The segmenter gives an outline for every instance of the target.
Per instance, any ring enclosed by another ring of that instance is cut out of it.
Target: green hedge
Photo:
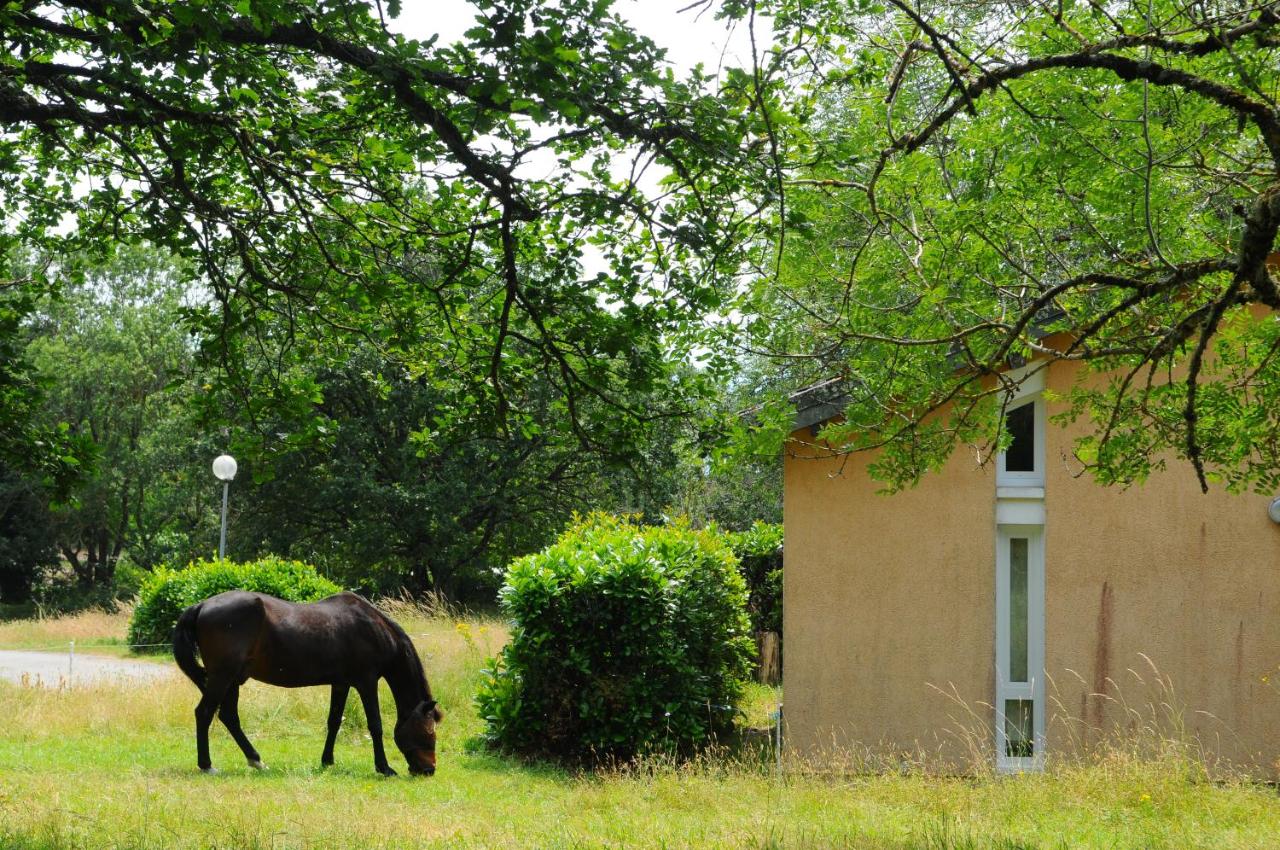
[[[783,603],[782,596],[783,580],[783,525],[756,521],[748,531],[724,533],[726,540],[740,561],[740,569],[748,588],[748,610],[754,632],[772,631],[781,634]]]
[[[576,522],[549,548],[513,562],[500,595],[502,606],[514,622],[510,642],[487,669],[476,700],[489,744],[514,753],[580,763],[615,762],[654,752],[685,754],[733,730],[736,708],[755,653],[746,612],[746,590],[732,552],[718,533],[694,530],[683,524],[644,528],[624,518],[595,514]]]
[[[268,557],[251,562],[237,563],[226,560],[197,561],[180,570],[159,567],[144,581],[129,625],[128,642],[132,645],[169,645],[178,616],[188,606],[224,591],[239,589],[265,593],[285,599],[302,602],[317,600],[342,591],[340,587],[317,573],[314,567],[301,562]],[[162,646],[153,646],[140,651],[164,651]]]

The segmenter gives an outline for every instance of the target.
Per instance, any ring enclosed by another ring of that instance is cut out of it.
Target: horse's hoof
[[[260,760],[252,760],[248,761],[249,768],[250,767],[256,770],[262,771],[267,769],[267,766]]]
[[[384,768],[377,768],[377,772],[382,775],[388,777],[393,777],[398,775],[396,771],[388,766]]]
[[[201,772],[207,775],[218,775],[219,771],[213,767],[207,767],[205,768],[201,768]]]

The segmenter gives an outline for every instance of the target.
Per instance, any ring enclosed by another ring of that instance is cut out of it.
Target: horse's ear
[[[443,713],[438,704],[435,700],[423,701],[419,709],[424,715],[430,714],[435,722],[440,722],[443,718]]]

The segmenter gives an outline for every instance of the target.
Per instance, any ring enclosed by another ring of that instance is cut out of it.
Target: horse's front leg
[[[387,761],[383,744],[381,719],[380,715],[377,679],[356,686],[362,702],[368,725],[368,730],[373,743],[375,766],[376,771],[385,776],[396,776],[396,771],[391,768]]]
[[[334,747],[336,739],[343,717],[346,702],[349,694],[350,686],[346,684],[335,684],[332,688],[327,727],[327,734],[321,761],[322,766],[331,766],[334,762]]]

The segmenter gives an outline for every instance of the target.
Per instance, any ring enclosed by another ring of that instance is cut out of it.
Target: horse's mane
[[[425,675],[425,671],[412,640],[401,626],[389,617],[384,617],[391,631],[396,644],[396,649],[406,666],[411,685],[416,686],[420,683],[427,701],[433,700],[429,683]]]

